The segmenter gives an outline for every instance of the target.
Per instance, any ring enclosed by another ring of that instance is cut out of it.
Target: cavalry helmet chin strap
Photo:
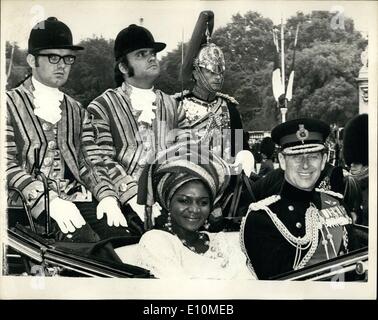
[[[217,91],[213,89],[204,75],[201,69],[202,68],[197,65],[193,67],[196,69],[194,70],[196,70],[199,77],[198,78],[196,81],[199,81],[203,88],[204,87],[210,93],[216,94],[217,92]],[[224,79],[222,76],[222,85],[223,87],[223,83]]]

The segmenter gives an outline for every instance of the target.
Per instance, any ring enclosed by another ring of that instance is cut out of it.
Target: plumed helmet
[[[211,11],[202,11],[200,14],[196,24],[183,61],[182,72],[182,76],[184,80],[189,80],[192,75],[193,67],[202,67],[216,73],[220,73],[225,71],[225,61],[223,52],[217,45],[211,42],[211,36],[214,25],[214,13]]]
[[[343,154],[345,162],[349,167],[353,163],[359,163],[364,165],[368,165],[368,114],[361,114],[351,119],[346,125],[344,129],[343,140]]]
[[[218,46],[213,43],[208,43],[201,48],[199,53],[193,64],[195,66],[204,68],[212,72],[219,74],[225,72],[225,62],[224,55],[222,51]]]

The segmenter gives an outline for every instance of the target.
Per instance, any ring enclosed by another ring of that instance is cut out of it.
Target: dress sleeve
[[[181,250],[182,245],[176,237],[166,232],[157,230],[153,230],[144,234],[140,240],[139,245],[139,255],[137,260],[139,266],[149,270],[155,277],[164,279],[171,278],[189,278],[189,277],[184,270],[181,263]]]

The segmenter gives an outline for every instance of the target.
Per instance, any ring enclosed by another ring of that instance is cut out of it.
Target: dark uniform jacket
[[[293,270],[293,267],[296,254],[296,248],[290,243],[284,237],[266,211],[261,209],[257,211],[250,211],[244,219],[241,229],[241,236],[242,246],[251,264],[259,279],[268,279],[273,276]],[[337,255],[346,243],[345,231],[342,225],[351,223],[351,221],[343,207],[339,205],[339,201],[335,198],[326,193],[320,192],[314,190],[310,192],[297,189],[285,181],[282,186],[281,192],[277,201],[277,195],[263,200],[257,203],[265,201],[266,205],[279,219],[294,237],[303,237],[306,232],[306,227],[305,214],[311,203],[318,209],[332,208],[333,209],[322,210],[328,218],[327,222],[333,225],[331,228],[328,224],[328,229],[332,235]],[[327,257],[322,242],[321,230],[319,234],[317,249],[305,266],[319,262],[327,259]],[[329,241],[327,246],[330,259],[336,257]],[[305,256],[309,249],[309,247],[301,251],[301,259]],[[327,235],[323,225],[322,231]]]

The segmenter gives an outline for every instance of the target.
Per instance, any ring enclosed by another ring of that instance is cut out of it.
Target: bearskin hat
[[[274,152],[275,148],[275,144],[272,139],[271,137],[266,137],[262,139],[260,147],[260,152],[266,155],[266,156],[269,160],[272,156]]]
[[[353,163],[360,163],[364,165],[368,165],[368,114],[361,114],[351,119],[346,125],[344,129],[343,138],[343,154],[345,162],[349,167]]]

